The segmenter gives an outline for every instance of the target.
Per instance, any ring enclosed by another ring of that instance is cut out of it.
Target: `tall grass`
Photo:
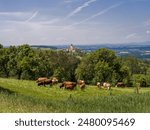
[[[108,90],[100,90],[97,88],[93,86],[89,86],[83,91],[81,91],[78,87],[76,90],[72,91],[64,90],[59,88],[59,84],[52,87],[46,86],[48,87],[38,87],[34,81],[21,81],[13,79],[0,79],[0,112],[150,112],[150,90],[149,88],[141,90],[141,94],[136,94],[134,93],[134,89],[119,89],[113,88],[112,90],[112,94],[110,97]]]

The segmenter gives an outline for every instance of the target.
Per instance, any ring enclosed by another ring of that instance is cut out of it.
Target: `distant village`
[[[64,48],[58,48],[53,46],[45,45],[31,45],[32,48],[38,48],[43,49],[41,48],[46,49],[50,49],[59,50],[63,50],[67,52],[73,53],[77,52],[81,52],[82,51],[78,48],[77,48],[72,44],[71,44],[66,48],[62,47]]]
[[[47,45],[31,45],[32,48],[46,49],[61,50],[65,51],[72,54],[80,53],[85,52],[91,52],[96,50],[100,48],[107,48],[115,51],[116,53],[116,55],[121,56],[127,56],[131,55],[141,59],[150,60],[150,45],[144,44],[146,45],[127,45],[129,44],[125,45],[126,44],[122,45],[78,45],[77,48],[74,44],[70,44],[70,45],[51,46]]]
[[[65,50],[68,52],[73,53],[77,52],[81,52],[81,50],[77,48],[72,44],[67,48]]]

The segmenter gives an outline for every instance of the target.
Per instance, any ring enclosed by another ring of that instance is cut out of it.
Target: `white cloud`
[[[94,18],[104,14],[115,8],[116,8],[122,4],[123,3],[118,3],[116,4],[115,4],[107,8],[106,8],[99,12],[83,20],[78,22],[71,25],[69,26],[72,26],[84,23],[90,20],[94,19]]]
[[[149,26],[150,26],[150,19],[149,19],[145,21],[144,24],[144,25]]]
[[[38,15],[38,11],[37,11],[33,13],[32,16],[27,19],[26,22],[29,22],[30,21]]]
[[[149,38],[150,32],[149,27],[150,23],[150,19],[142,23],[141,27],[135,23],[131,26],[124,26],[127,24],[121,23],[116,23],[111,21],[111,19],[106,21],[101,21],[98,19],[93,19],[102,15],[107,15],[107,13],[111,13],[112,10],[122,5],[122,3],[118,3],[111,5],[88,17],[80,17],[80,20],[76,21],[71,18],[77,14],[97,3],[96,0],[87,0],[80,6],[71,11],[67,16],[63,16],[65,15],[67,10],[61,14],[63,15],[58,14],[58,15],[51,11],[44,10],[40,9],[40,14],[38,11],[32,12],[34,11],[18,12],[0,12],[0,34],[1,43],[7,45],[7,43],[11,44],[12,43],[19,44],[23,43],[36,44],[55,44],[53,45],[64,43],[84,44],[93,43],[115,43],[141,41],[150,40]],[[80,0],[63,0],[63,7],[64,5],[64,1],[68,2],[68,5],[71,5]],[[56,11],[59,11],[63,8],[59,8],[61,9]],[[67,17],[68,15],[68,19],[64,19]],[[139,27],[133,27],[134,25]],[[131,33],[133,32],[139,32],[137,33]],[[54,13],[55,14],[51,14],[51,12]],[[75,23],[71,25],[74,21]],[[87,24],[82,24],[87,22]],[[95,11],[97,10],[92,9]],[[80,26],[73,26],[78,25]],[[69,26],[67,26],[70,25],[70,29]],[[94,11],[90,12],[91,13]]]
[[[34,12],[36,13],[30,12],[0,12],[0,20],[6,21],[10,20],[8,21],[27,21],[25,22],[32,20],[35,16],[36,18],[36,16],[38,13],[38,11]]]
[[[27,24],[29,22],[33,24],[33,23],[36,24],[34,23],[41,25],[39,24],[44,25],[50,25],[59,21],[61,20],[58,18],[52,18],[54,19],[47,17],[46,16],[44,20],[40,18],[43,16],[41,15],[39,15],[39,11],[35,11],[37,12],[32,13],[34,12],[0,12],[0,16],[1,24],[7,25],[8,23],[11,24]],[[32,21],[35,17],[36,19],[33,21]]]
[[[147,29],[146,34],[150,34],[150,30],[148,30]]]
[[[128,35],[127,34],[126,39],[136,38],[134,37],[138,34],[137,33],[133,33]]]
[[[0,12],[0,16],[10,16],[19,17],[28,13],[23,12]]]
[[[38,23],[42,25],[51,25],[61,20],[59,18],[55,18],[53,19],[41,21],[36,21],[36,23]]]
[[[76,8],[75,10],[68,14],[67,18],[71,17],[80,12],[85,8],[89,6],[90,6],[90,4],[97,1],[98,0],[90,0],[84,3],[84,4]]]

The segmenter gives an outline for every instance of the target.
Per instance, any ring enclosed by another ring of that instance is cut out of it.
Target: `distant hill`
[[[118,56],[127,56],[131,55],[136,57],[142,59],[150,60],[150,42],[148,41],[146,42],[132,43],[112,44],[106,43],[108,44],[92,44],[84,45],[82,44],[74,45],[74,47],[83,52],[89,52],[97,50],[101,48],[107,48],[115,51]],[[32,48],[50,49],[57,50],[57,49],[61,50],[65,50],[70,47],[69,46],[69,45],[62,44],[60,45],[54,45],[56,46],[49,45],[51,46],[47,45],[31,45]]]
[[[53,46],[45,45],[32,45],[29,47],[33,48],[37,48],[50,49],[55,49],[56,51],[57,47]]]
[[[115,51],[116,53],[116,55],[121,56],[127,56],[131,55],[136,57],[142,59],[150,60],[150,42],[148,45],[148,42],[144,42],[146,43],[140,43],[142,44],[138,43],[118,44],[99,44],[83,45],[74,45],[75,47],[84,52],[91,52],[97,50],[101,48],[107,48]],[[70,45],[66,46],[68,45],[58,45],[60,46],[55,46],[59,49],[67,48]]]

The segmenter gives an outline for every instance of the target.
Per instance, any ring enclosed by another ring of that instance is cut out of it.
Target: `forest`
[[[73,53],[62,50],[45,49],[35,48],[29,47],[31,45],[25,44],[18,46],[14,46],[4,47],[0,43],[0,77],[30,80],[35,80],[39,77],[57,77],[60,83],[67,80],[70,81],[76,81],[79,79],[85,80],[86,84],[90,84],[94,85],[97,82],[110,82],[113,86],[118,82],[124,82],[126,86],[131,87],[136,83],[140,83],[141,87],[150,87],[150,61],[146,60],[139,59],[133,56],[129,56],[125,57],[117,56],[114,51],[106,48],[102,48],[95,51],[86,53],[78,52]]]

